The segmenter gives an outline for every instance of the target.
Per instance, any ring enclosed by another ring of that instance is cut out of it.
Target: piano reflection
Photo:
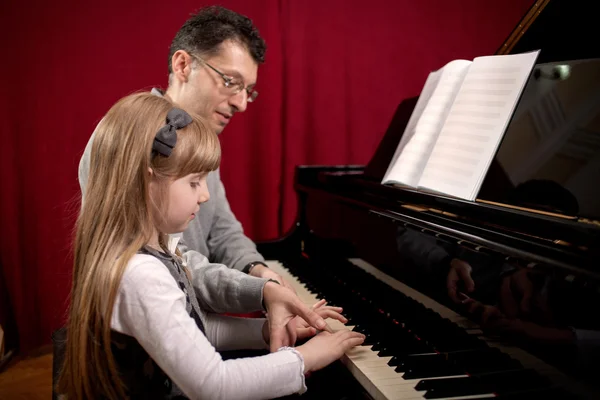
[[[295,286],[299,295],[309,306],[321,298],[344,308],[348,328],[365,333],[365,344],[349,351],[341,361],[307,379],[309,390],[302,398],[389,399],[479,399],[497,397],[504,399],[553,399],[600,398],[600,254],[600,55],[596,47],[582,47],[593,26],[575,2],[553,0],[537,2],[497,54],[509,54],[541,49],[540,56],[475,202],[380,184],[417,99],[407,99],[400,104],[383,141],[368,166],[303,166],[296,169],[295,186],[299,200],[298,219],[294,229],[281,240],[259,243],[259,250],[269,261],[270,266]],[[332,329],[343,328],[339,321],[331,321]]]

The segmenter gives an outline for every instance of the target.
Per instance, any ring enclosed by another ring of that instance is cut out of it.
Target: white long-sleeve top
[[[274,398],[305,391],[303,358],[295,349],[283,348],[274,353],[259,357],[223,361],[217,350],[244,349],[268,349],[262,335],[263,319],[235,318],[206,313],[204,309],[200,315],[207,335],[200,330],[186,309],[185,295],[163,263],[152,255],[137,254],[129,262],[122,278],[113,311],[111,326],[113,330],[134,337],[154,361],[181,389],[191,399],[247,399]]]

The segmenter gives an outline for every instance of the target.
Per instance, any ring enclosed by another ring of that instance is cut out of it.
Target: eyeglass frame
[[[216,73],[223,79],[225,87],[229,89],[233,89],[233,93],[234,95],[239,93],[243,90],[245,90],[247,94],[247,102],[251,103],[255,101],[258,96],[258,92],[245,86],[243,80],[238,83],[236,78],[225,74],[214,67],[200,57],[194,54],[190,54],[191,57],[201,62],[207,66]],[[232,84],[236,86],[232,88]]]

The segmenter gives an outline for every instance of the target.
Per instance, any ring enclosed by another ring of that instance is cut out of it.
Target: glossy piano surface
[[[307,299],[307,305],[322,297],[344,308],[353,329],[361,329],[369,336],[358,366],[351,363],[355,379],[363,379],[375,370],[378,384],[368,384],[376,398],[423,398],[431,389],[443,397],[487,395],[501,384],[504,397],[509,395],[525,398],[553,398],[539,390],[547,383],[547,375],[513,357],[510,353],[486,345],[490,340],[502,347],[519,350],[543,372],[560,371],[559,377],[582,382],[584,398],[595,398],[594,378],[598,374],[600,318],[596,311],[600,305],[600,279],[592,267],[599,258],[580,249],[574,251],[564,244],[534,240],[528,235],[507,234],[508,230],[498,233],[479,220],[455,221],[456,217],[425,210],[365,188],[360,167],[307,167],[298,169],[297,182],[300,205],[298,226],[289,236],[279,241],[259,244],[259,249],[268,259],[280,261],[289,273],[313,296]],[[455,258],[471,265],[475,289],[467,295],[501,317],[482,323],[483,309],[472,310],[450,299],[446,285],[450,260]],[[377,272],[374,278],[352,265],[353,258],[363,260]],[[519,306],[523,299],[524,285],[530,286],[532,300],[523,311]],[[554,398],[568,398],[563,385],[552,386]],[[541,216],[546,223],[571,226],[573,222]],[[597,239],[582,235],[588,246],[598,245]],[[422,379],[446,379],[454,380],[420,383]],[[381,275],[396,282],[390,289]],[[406,295],[407,289],[420,302],[412,302]],[[573,340],[573,327],[582,338],[579,342]],[[328,183],[330,179],[344,181],[341,185]],[[574,228],[573,238],[582,232]],[[398,368],[406,362],[409,370]],[[584,231],[594,233],[586,224]]]
[[[343,308],[350,320],[346,327],[332,321],[334,329],[356,329],[368,335],[366,344],[348,353],[340,362],[309,379],[306,398],[387,399],[443,398],[472,399],[496,397],[509,399],[600,398],[600,213],[600,47],[587,44],[599,22],[576,1],[549,0],[537,2],[498,52],[503,54],[541,49],[540,57],[475,202],[379,184],[417,99],[403,100],[371,162],[365,166],[303,166],[296,169],[295,188],[298,195],[298,224],[284,238],[258,244],[259,250],[272,263],[271,267],[293,282],[299,294],[308,305],[322,297]],[[459,281],[457,289],[468,296],[456,299],[447,284],[454,271],[470,270],[474,288]]]

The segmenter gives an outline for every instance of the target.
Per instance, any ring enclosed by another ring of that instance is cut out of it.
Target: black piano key
[[[404,372],[403,379],[407,380],[420,379],[440,377],[448,377],[452,376],[463,375],[464,371],[461,370],[449,365],[444,365],[436,364],[438,365],[422,366],[416,366],[406,370],[407,371],[395,371],[400,373]]]
[[[443,384],[438,387],[429,389],[424,395],[425,398],[435,399],[436,398],[441,398],[465,396],[477,395],[493,393],[489,388],[476,381],[467,381],[463,378],[449,378],[447,379],[432,379],[429,381],[444,381]],[[424,390],[418,388],[419,384],[414,388],[417,390]]]
[[[433,353],[431,354],[415,355],[411,355],[403,357],[396,357],[395,366],[396,366],[395,371],[398,372],[402,372],[416,368],[423,367],[432,367],[439,368],[448,362],[438,354]]]
[[[377,336],[371,333],[369,333],[365,335],[365,338],[362,344],[364,346],[369,346],[374,345],[377,341]]]
[[[521,364],[516,360],[512,359],[509,355],[503,353],[496,348],[491,348],[490,347],[468,351],[463,351],[444,353],[440,354],[440,357],[446,358],[450,364],[463,368],[468,374],[478,374],[486,372],[495,372],[515,370],[522,368]]]
[[[408,355],[424,354],[428,354],[434,352],[434,349],[426,343],[414,340],[414,341],[397,343],[391,346],[382,348],[382,350],[378,352],[378,356],[383,357],[392,356],[400,357]]]
[[[509,393],[502,393],[498,394],[498,398],[505,400],[529,400],[533,399],[556,400],[583,400],[580,396],[570,393],[565,389],[553,386],[545,387]]]
[[[507,400],[530,400],[534,399],[555,400],[583,400],[585,399],[568,392],[562,388],[552,387],[545,387],[547,388],[542,388],[526,391],[517,392],[509,394],[502,394],[494,393],[498,399]],[[470,397],[469,400],[489,400],[490,396]],[[434,397],[427,397],[425,394],[425,398],[436,398]]]

